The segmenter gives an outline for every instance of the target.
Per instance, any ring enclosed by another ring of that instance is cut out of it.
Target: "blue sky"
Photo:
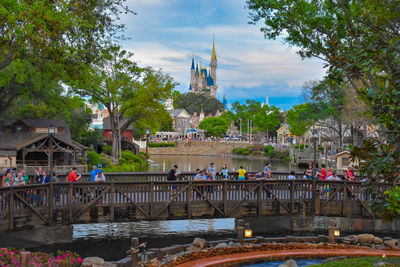
[[[142,65],[147,65],[157,68],[161,68],[172,75],[180,85],[176,88],[182,93],[187,92],[189,86],[192,52],[202,65],[209,65],[211,56],[213,35],[215,33],[216,50],[218,62],[217,75],[217,83],[219,87],[216,97],[221,100],[225,93],[229,104],[235,101],[243,102],[247,99],[254,99],[264,103],[268,94],[270,103],[278,106],[283,110],[301,102],[302,87],[305,81],[322,79],[324,72],[321,61],[314,59],[302,60],[296,53],[296,48],[290,48],[280,40],[266,40],[259,30],[260,26],[248,25],[248,11],[245,7],[245,0],[200,0],[196,1],[186,0],[127,0],[128,6],[138,14],[121,17],[122,21],[127,27],[126,36],[130,38],[122,43],[124,48],[134,53],[134,59]]]

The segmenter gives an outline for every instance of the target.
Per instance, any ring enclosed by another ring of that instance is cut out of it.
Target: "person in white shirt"
[[[296,180],[296,176],[294,174],[296,173],[293,171],[291,171],[289,177],[288,175],[288,180]]]
[[[94,182],[105,182],[106,180],[105,176],[101,169],[98,169],[97,173],[94,180],[96,181]]]
[[[25,181],[23,177],[21,172],[20,171],[17,175],[16,179],[15,177],[15,182],[14,182],[16,186],[18,186],[25,185]]]

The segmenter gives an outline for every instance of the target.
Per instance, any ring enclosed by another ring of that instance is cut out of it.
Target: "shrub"
[[[264,146],[263,149],[265,153],[269,155],[271,152],[272,151],[274,151],[274,147],[270,145],[266,145],[268,146]]]
[[[92,166],[95,165],[102,164],[100,155],[95,152],[87,152],[87,163]]]
[[[140,152],[136,155],[144,159],[148,159],[149,157],[149,155],[144,152]]]
[[[301,148],[299,149],[309,148],[309,145],[302,144],[298,145],[300,144],[297,144],[292,147],[296,149],[297,149]]]
[[[108,145],[104,145],[102,148],[103,153],[107,155],[111,156],[112,152],[112,146]]]
[[[256,150],[258,151],[252,151],[251,153],[254,155],[261,155],[262,153],[263,152]]]
[[[121,152],[121,154],[122,158],[126,159],[128,161],[133,161],[135,157],[135,154],[131,151],[125,150]]]
[[[102,168],[104,173],[111,172],[119,172],[119,168],[118,167],[114,165],[109,165],[111,166],[105,167]],[[107,176],[106,177],[107,179]]]
[[[127,160],[124,158],[119,158],[118,160],[118,164],[121,165],[126,164]]]
[[[174,147],[176,146],[175,143],[149,143],[148,146],[151,147]]]
[[[100,154],[100,160],[103,167],[106,167],[112,165],[112,163],[113,163],[111,159],[106,156],[102,154]]]

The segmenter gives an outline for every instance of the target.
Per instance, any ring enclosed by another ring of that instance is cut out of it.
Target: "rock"
[[[328,258],[322,261],[322,263],[324,263],[336,261],[340,260],[347,259],[347,256],[337,256],[339,257],[334,257]]]
[[[378,263],[374,263],[373,266],[376,267],[391,266],[389,263],[385,262],[376,262]]]
[[[374,235],[370,234],[360,234],[356,237],[358,238],[358,242],[362,244],[370,244],[374,242],[374,237],[375,239]]]
[[[292,259],[285,261],[285,263],[279,265],[278,267],[298,267],[297,262]]]
[[[378,244],[376,245],[381,244],[383,243],[383,239],[378,237],[374,237],[374,241],[373,239],[374,244]]]
[[[384,241],[385,246],[386,246],[392,249],[398,249],[400,248],[400,244],[398,240],[396,239],[390,239],[392,240],[388,240]]]
[[[150,262],[150,266],[153,267],[158,267],[159,266],[159,262],[158,259],[152,259]]]
[[[218,244],[213,248],[219,249],[222,248],[224,248],[228,247],[228,244],[226,243],[220,243]]]
[[[231,241],[228,243],[228,246],[233,246],[235,243]]]
[[[356,244],[358,241],[358,237],[355,235],[350,235],[343,238],[343,243],[348,244]]]
[[[117,264],[110,262],[105,262],[105,263],[104,267],[117,267]]]
[[[102,258],[96,257],[88,257],[83,260],[82,265],[84,267],[105,267],[105,262]]]
[[[202,250],[201,248],[191,245],[192,246],[190,246],[185,250],[188,252],[198,252]]]
[[[205,243],[206,241],[204,239],[196,237],[193,242],[192,245],[193,246],[197,247],[201,249],[203,249],[205,247]]]

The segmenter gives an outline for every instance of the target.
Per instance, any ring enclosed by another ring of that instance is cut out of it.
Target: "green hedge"
[[[174,143],[149,143],[148,146],[151,147],[174,147],[177,145]]]
[[[111,156],[112,152],[112,146],[108,145],[104,145],[102,148],[103,153],[107,155]]]
[[[247,148],[234,148],[232,151],[233,154],[242,155],[249,155],[250,153],[249,149]]]

